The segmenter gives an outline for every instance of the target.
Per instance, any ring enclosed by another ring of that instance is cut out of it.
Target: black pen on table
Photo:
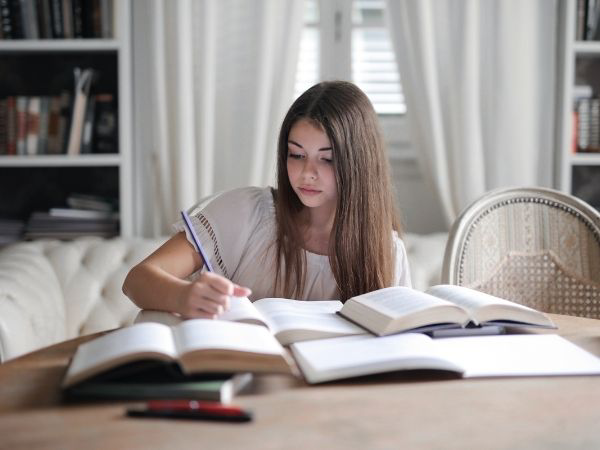
[[[195,231],[191,223],[189,216],[186,211],[182,210],[181,214],[183,218],[184,224],[188,231],[191,236],[197,250],[201,257],[208,272],[214,272],[213,268],[205,252]]]
[[[233,405],[225,405],[218,402],[214,402],[190,400],[151,400],[146,403],[144,407],[140,408],[136,407],[128,408],[125,413],[131,417],[163,418],[203,420],[231,422],[248,422],[252,420],[253,416],[252,412]]]

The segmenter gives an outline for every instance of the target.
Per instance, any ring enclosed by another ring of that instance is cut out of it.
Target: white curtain
[[[133,0],[134,91],[136,152],[135,157],[136,235],[153,236],[170,233],[170,224],[178,218],[178,211],[215,192],[240,186],[272,184],[274,179],[277,132],[282,119],[293,98],[293,92],[303,18],[303,0],[282,1],[276,0]]]
[[[388,0],[388,21],[405,95],[412,138],[423,172],[438,194],[448,226],[466,205],[491,188],[513,185],[551,185],[554,155],[554,129],[556,25],[557,0]]]

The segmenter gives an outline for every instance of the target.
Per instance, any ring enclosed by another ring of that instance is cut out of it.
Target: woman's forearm
[[[183,289],[185,289],[190,283],[189,281],[179,278],[152,264],[143,262],[132,268],[127,276],[123,285],[123,291],[136,305],[142,309],[149,309],[167,311],[177,311],[177,303]]]

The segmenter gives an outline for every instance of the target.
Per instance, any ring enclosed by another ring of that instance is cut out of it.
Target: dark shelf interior
[[[26,220],[32,211],[45,211],[54,207],[65,207],[67,197],[73,193],[93,195],[119,200],[119,167],[44,167],[24,168],[6,167],[0,169],[0,218]]]

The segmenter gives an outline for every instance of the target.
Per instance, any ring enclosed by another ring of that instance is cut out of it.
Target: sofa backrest
[[[45,240],[19,243],[0,249],[0,361],[4,361],[35,349],[78,336],[131,324],[139,310],[121,291],[122,283],[129,269],[158,247],[165,239],[84,238],[71,241]]]

